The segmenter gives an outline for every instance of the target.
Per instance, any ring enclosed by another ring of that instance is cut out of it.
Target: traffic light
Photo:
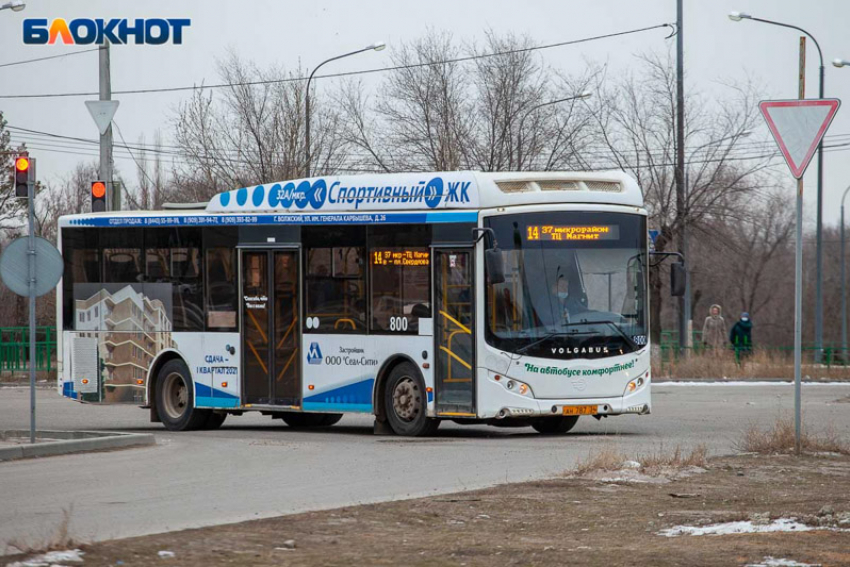
[[[16,197],[23,198],[28,198],[28,186],[32,178],[33,171],[33,166],[31,158],[29,158],[28,153],[24,152],[17,156],[14,163],[14,177]]]
[[[91,185],[91,208],[92,212],[102,212],[106,210],[106,183],[103,181],[94,181]]]

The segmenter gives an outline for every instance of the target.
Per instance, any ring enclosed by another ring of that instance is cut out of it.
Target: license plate
[[[578,406],[563,406],[562,411],[563,415],[595,415],[598,411],[598,406],[594,405],[582,405]]]

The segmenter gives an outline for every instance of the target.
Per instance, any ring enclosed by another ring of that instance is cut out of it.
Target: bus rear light
[[[422,365],[423,368],[425,369],[429,369],[430,367],[430,363],[426,362],[425,361]]]
[[[519,393],[523,395],[525,395],[526,394],[528,390],[528,386],[525,384],[520,384],[519,389]]]
[[[496,374],[495,376],[494,374],[494,380],[496,381],[500,381],[502,377],[500,375]]]

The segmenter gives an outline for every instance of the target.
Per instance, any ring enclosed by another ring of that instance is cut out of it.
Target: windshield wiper
[[[606,324],[615,330],[633,349],[637,350],[640,347],[634,342],[630,336],[625,333],[619,325],[612,321],[608,320],[589,321],[585,320],[576,322],[564,323],[563,326],[583,325]]]

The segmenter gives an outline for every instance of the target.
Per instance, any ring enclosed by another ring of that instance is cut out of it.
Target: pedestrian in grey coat
[[[703,343],[706,349],[721,349],[725,346],[728,334],[728,330],[724,319],[721,314],[721,305],[715,304],[710,307],[710,315],[706,317],[703,329],[702,338]]]

